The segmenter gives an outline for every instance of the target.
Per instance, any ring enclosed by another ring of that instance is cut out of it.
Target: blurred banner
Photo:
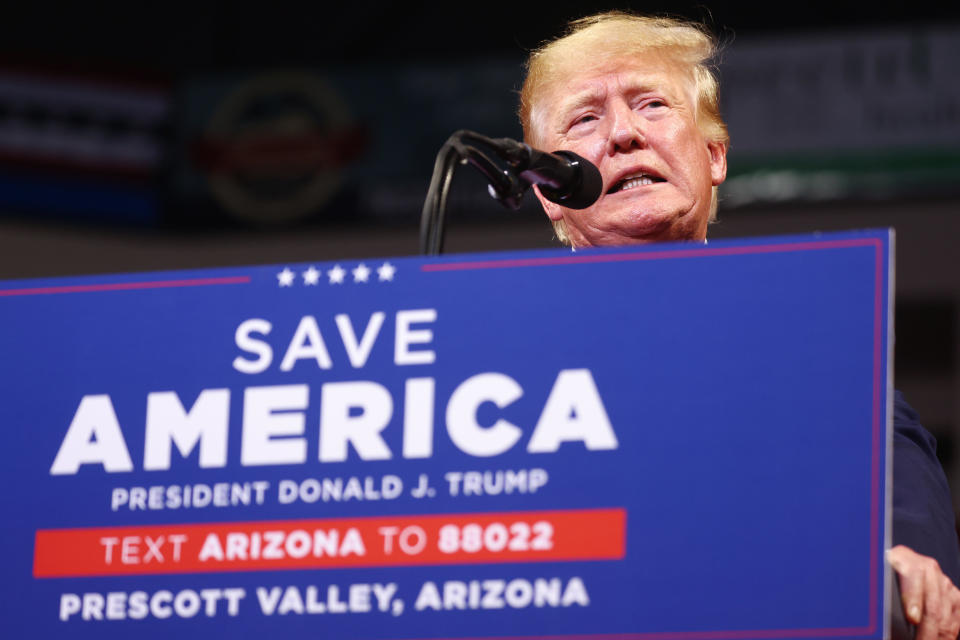
[[[467,67],[354,68],[324,71],[281,71],[191,78],[183,87],[173,191],[182,212],[215,212],[263,224],[275,224],[320,216],[332,221],[352,218],[409,221],[419,216],[438,149],[456,129],[467,128],[520,138],[511,88],[517,84],[517,62],[488,62]],[[479,192],[485,206],[491,201],[482,188]]]
[[[122,223],[150,224],[159,221],[162,193],[161,170],[166,154],[173,97],[169,86],[94,77],[70,76],[0,68],[0,212],[34,216],[55,215],[72,219],[107,220]]]
[[[333,71],[281,71],[191,78],[183,87],[173,191],[181,212],[216,212],[266,225],[322,216],[338,220],[349,217],[411,220],[422,206],[437,150],[455,129],[471,125],[484,130],[519,132],[513,123],[511,87],[515,81],[516,66],[488,64],[478,73],[464,73],[463,68],[356,69]]]
[[[864,33],[823,35],[750,42],[736,42],[725,51],[720,64],[722,108],[731,132],[730,173],[722,189],[726,207],[753,202],[813,200],[846,197],[878,198],[960,192],[960,29],[953,27]]]

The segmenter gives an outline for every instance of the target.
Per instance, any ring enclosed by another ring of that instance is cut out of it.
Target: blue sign
[[[680,639],[882,637],[884,624],[890,280],[890,233],[879,231],[576,252],[561,251],[373,260],[0,283],[3,403],[0,593],[5,628],[11,637],[148,638],[585,638]]]

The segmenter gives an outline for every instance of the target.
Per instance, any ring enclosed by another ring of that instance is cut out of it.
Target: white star
[[[389,263],[390,262],[386,262],[377,269],[378,276],[380,281],[392,281],[394,275],[396,271],[396,267]]]
[[[343,284],[346,271],[337,264],[331,269],[328,272],[329,284]]]
[[[354,282],[367,282],[371,271],[365,264],[362,263],[352,270]]]
[[[317,285],[321,272],[315,268],[311,265],[306,271],[302,272],[303,281],[305,285]]]
[[[295,279],[295,273],[288,268],[286,266],[283,271],[277,274],[278,282],[280,287],[288,287],[292,286]]]

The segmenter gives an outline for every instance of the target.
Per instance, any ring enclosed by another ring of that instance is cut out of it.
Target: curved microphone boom
[[[572,209],[584,209],[593,204],[602,194],[603,179],[596,166],[573,152],[563,150],[550,153],[534,149],[528,145],[509,138],[492,139],[472,131],[462,130],[452,135],[438,153],[431,182],[424,204],[421,220],[421,253],[425,255],[439,255],[442,251],[446,202],[455,167],[469,162],[487,178],[490,194],[505,206],[515,209],[519,208],[522,197],[531,185],[537,185],[541,194],[550,201]],[[497,157],[501,163],[494,162],[490,155]]]

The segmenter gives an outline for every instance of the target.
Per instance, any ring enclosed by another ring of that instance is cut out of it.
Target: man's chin
[[[631,215],[618,226],[618,235],[622,236],[624,240],[621,244],[642,244],[660,242],[672,242],[703,241],[705,234],[705,225],[694,209],[685,209],[679,212],[673,209],[661,210],[663,211],[649,210]]]
[[[575,246],[616,246],[655,243],[660,242],[681,241],[685,239],[684,235],[676,226],[676,220],[669,217],[663,217],[645,216],[642,220],[633,220],[629,223],[602,230],[591,230],[587,233],[576,234],[574,241]]]
[[[566,212],[566,226],[573,245],[577,247],[635,245],[662,242],[682,242],[697,241],[701,242],[705,239],[708,211],[702,211],[686,203],[672,206],[668,203],[659,202],[650,207],[640,207],[602,209],[580,212]]]

